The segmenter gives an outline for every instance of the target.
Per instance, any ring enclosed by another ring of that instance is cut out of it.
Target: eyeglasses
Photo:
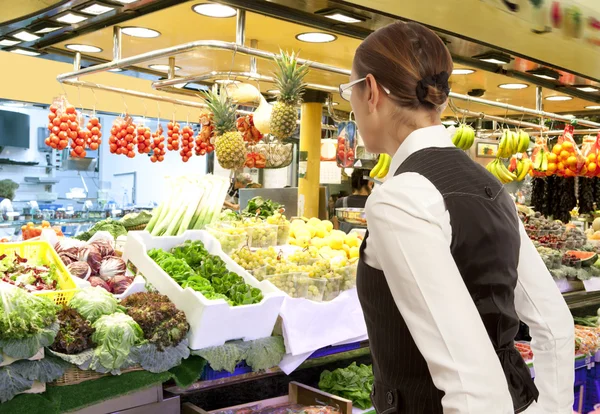
[[[366,80],[366,76],[365,78],[358,79],[348,83],[342,84],[339,85],[339,93],[342,98],[347,101],[350,101],[351,97],[351,88],[357,84]],[[385,92],[389,95],[391,93],[389,89],[381,85],[379,85],[383,90]]]

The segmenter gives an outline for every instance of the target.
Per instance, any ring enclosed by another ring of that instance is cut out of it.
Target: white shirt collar
[[[411,155],[416,152],[426,148],[433,147],[443,148],[453,146],[449,132],[442,124],[419,129],[418,129],[409,134],[400,146],[392,158],[389,170],[389,174],[393,175],[404,161]]]

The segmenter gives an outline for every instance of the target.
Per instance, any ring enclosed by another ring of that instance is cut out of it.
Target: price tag
[[[589,355],[588,354],[585,358],[585,365],[586,365],[588,370],[594,367],[594,361],[593,361],[591,356]]]
[[[583,281],[583,284],[587,292],[593,292],[600,291],[600,277],[592,277],[591,279]]]

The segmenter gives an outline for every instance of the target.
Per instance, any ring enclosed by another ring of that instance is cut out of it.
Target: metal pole
[[[543,88],[540,86],[536,86],[536,110],[541,112],[542,110],[543,112]],[[544,127],[544,121],[543,117],[544,116],[540,117],[540,125]]]
[[[246,15],[246,11],[242,9],[238,9],[236,17],[236,44],[244,47],[245,39],[245,35]]]
[[[250,60],[250,72],[253,73],[258,73],[257,65],[257,61],[256,57],[251,57]],[[251,39],[250,44],[251,48],[252,48],[256,49],[258,46],[258,41],[255,39]]]
[[[75,54],[73,66],[75,71],[76,71],[80,70],[81,66],[81,54],[80,52],[76,52]]]
[[[168,62],[169,66],[168,73],[168,79],[173,79],[175,76],[175,57],[169,57],[169,61]]]
[[[117,26],[113,26],[113,61],[116,61],[121,60],[122,56],[122,34],[121,27]]]
[[[538,136],[543,133],[544,136],[558,136],[564,134],[564,130],[556,130],[540,131],[538,130],[529,132],[527,133],[531,136]],[[574,130],[574,135],[590,135],[599,133],[600,129],[586,129],[582,130]],[[482,131],[482,137],[490,138],[494,138],[502,136],[502,132],[490,132]]]

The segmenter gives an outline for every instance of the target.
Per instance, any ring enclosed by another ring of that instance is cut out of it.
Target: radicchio
[[[77,259],[70,256],[66,254],[59,254],[59,256],[63,263],[67,266],[76,261]]]
[[[98,286],[103,288],[109,292],[111,292],[111,289],[107,282],[106,282],[99,277],[95,276],[91,276],[90,278],[89,276],[88,282],[90,282],[91,286],[94,287]]]
[[[86,281],[91,274],[91,269],[87,262],[79,261],[78,262],[74,262],[68,265],[68,269],[70,273],[74,276],[82,279]]]
[[[95,246],[98,250],[103,258],[114,255],[114,248],[110,241],[103,239],[99,239],[89,244]]]
[[[102,256],[99,250],[96,246],[90,244],[90,245],[85,246],[79,250],[79,255],[78,257],[79,261],[83,261],[87,262],[91,269],[92,275],[97,275],[100,269],[101,264],[102,260]]]
[[[121,276],[125,275],[126,269],[126,263],[119,257],[114,256],[104,257],[99,270],[99,276],[104,280],[112,279],[117,276]]]
[[[66,255],[72,258],[72,259],[76,259],[78,255],[80,248],[85,247],[85,242],[73,239],[64,238],[60,240],[55,244],[54,248],[56,252],[60,255]]]
[[[116,276],[108,281],[110,287],[113,294],[120,294],[124,293],[127,289],[133,282],[133,278],[125,276]]]

